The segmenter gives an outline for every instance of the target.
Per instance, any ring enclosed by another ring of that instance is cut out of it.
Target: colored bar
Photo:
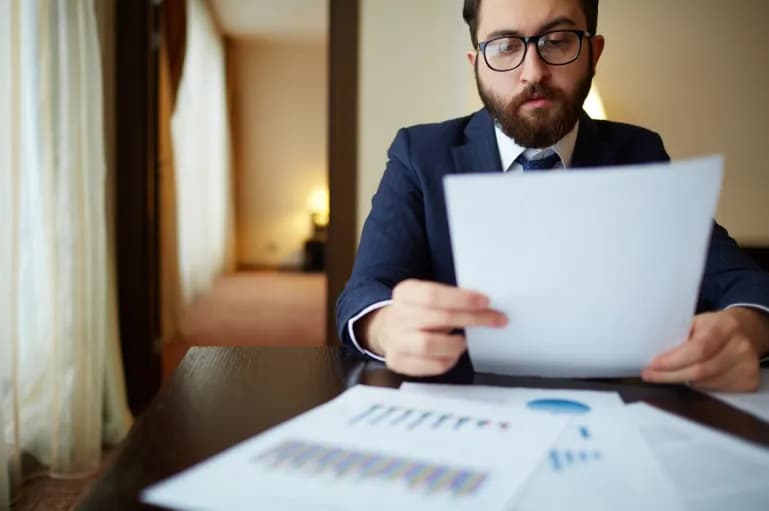
[[[366,417],[382,407],[382,405],[376,404],[371,406],[366,410],[360,414],[352,418],[349,422],[350,425],[353,425],[358,422],[362,420]]]
[[[466,495],[475,493],[480,486],[487,478],[487,474],[475,473],[466,481],[462,487],[458,492],[459,495]]]
[[[431,480],[443,469],[442,467],[432,466],[425,465],[425,468],[419,474],[412,478],[409,484],[409,488],[417,488],[421,486]]]
[[[472,472],[466,470],[462,470],[458,472],[458,473],[450,483],[450,488],[453,493],[458,494],[461,489],[467,480],[472,476]]]
[[[327,468],[332,467],[338,462],[339,458],[344,456],[346,452],[341,449],[335,448],[330,450],[320,457],[318,459],[314,469],[318,473],[323,473]]]
[[[462,417],[457,420],[457,421],[454,427],[455,431],[461,428],[464,424],[468,423],[471,419],[470,417]]]
[[[313,460],[319,458],[323,454],[326,449],[321,446],[313,446],[300,454],[294,457],[293,464],[295,467],[299,467]]]
[[[337,467],[337,471],[338,475],[345,475],[351,471],[365,459],[368,457],[361,453],[352,453],[352,455],[346,459],[341,463]]]
[[[262,461],[266,458],[272,456],[278,457],[282,457],[289,453],[293,450],[299,448],[304,444],[294,441],[287,441],[280,444],[274,448],[253,457],[251,461]]]
[[[369,424],[371,425],[375,425],[387,417],[398,408],[394,407],[388,407],[383,413],[376,417],[371,420]]]
[[[447,419],[451,417],[451,415],[449,414],[443,414],[433,423],[432,428],[432,429],[436,429],[440,427]]]
[[[409,430],[413,430],[432,414],[432,412],[423,412],[415,421],[411,423],[408,427]]]
[[[390,424],[391,426],[395,426],[402,422],[410,416],[413,412],[413,410],[405,410],[402,414],[394,419]]]
[[[550,458],[551,464],[552,469],[557,472],[561,470],[561,465],[560,460],[558,454],[556,450],[551,450],[549,454],[550,454]]]
[[[428,473],[424,479],[424,483],[427,487],[427,491],[431,492],[435,490],[435,487],[450,470],[449,468],[440,466],[442,467],[435,467],[432,472]]]

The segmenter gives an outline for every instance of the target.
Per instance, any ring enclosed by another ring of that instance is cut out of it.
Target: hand
[[[392,303],[364,317],[359,329],[360,339],[371,350],[385,357],[386,365],[394,371],[411,376],[426,376],[444,373],[454,366],[467,347],[463,334],[450,333],[456,329],[471,326],[501,327],[508,321],[502,313],[489,309],[489,299],[482,294],[438,283],[411,279],[399,283],[393,290]]]
[[[642,374],[643,380],[659,383],[677,383],[688,382],[698,389],[743,392],[755,391],[759,384],[759,356],[769,351],[769,315],[759,310],[745,307],[733,307],[718,312],[695,315],[688,341],[670,351],[655,358]]]

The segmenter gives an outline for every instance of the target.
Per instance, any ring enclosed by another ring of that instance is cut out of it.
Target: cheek
[[[514,94],[516,85],[516,80],[514,72],[497,72],[486,68],[479,70],[480,79],[484,89],[498,97],[506,99],[512,98]]]

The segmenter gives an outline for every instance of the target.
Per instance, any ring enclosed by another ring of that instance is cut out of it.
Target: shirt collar
[[[574,127],[560,140],[550,147],[542,149],[528,149],[520,146],[511,138],[504,134],[497,123],[495,123],[495,134],[503,170],[506,171],[521,154],[524,154],[527,158],[534,159],[541,153],[551,150],[558,154],[560,158],[564,168],[570,167],[575,146],[579,127],[579,119]]]

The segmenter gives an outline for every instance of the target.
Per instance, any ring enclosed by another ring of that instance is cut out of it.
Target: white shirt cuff
[[[348,333],[353,344],[359,352],[381,362],[385,362],[384,357],[363,348],[361,346],[356,338],[354,331],[354,323],[371,312],[379,309],[392,303],[392,300],[384,300],[370,305],[354,316],[347,323]]]
[[[746,303],[738,303],[734,304],[731,304],[723,309],[727,309],[735,307],[743,307],[754,308],[765,312],[769,314],[769,309],[765,306],[756,304]]]

